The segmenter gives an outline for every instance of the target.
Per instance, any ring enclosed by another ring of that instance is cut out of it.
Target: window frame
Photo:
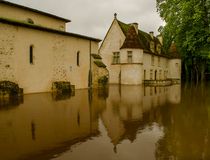
[[[133,52],[131,51],[127,51],[127,63],[133,63]]]
[[[112,64],[119,64],[120,62],[120,52],[113,52]]]

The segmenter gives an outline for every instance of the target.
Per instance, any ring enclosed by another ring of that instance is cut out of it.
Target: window
[[[128,63],[132,63],[132,51],[128,51],[127,53],[127,57]]]
[[[152,54],[151,59],[151,65],[155,66],[154,65],[154,56]]]
[[[35,63],[33,61],[33,47],[34,49],[33,45],[30,45],[29,52],[29,60],[30,64],[31,64]]]
[[[153,70],[150,70],[150,78],[152,81],[153,77]]]
[[[160,57],[158,57],[158,65],[160,68]]]
[[[80,64],[80,51],[78,51],[77,54],[77,66],[81,65]]]
[[[118,52],[113,52],[113,64],[119,64],[120,62],[120,53]]]
[[[150,44],[150,49],[154,54],[155,48],[155,46],[153,41],[151,41]]]
[[[28,23],[33,24],[34,24],[34,21],[30,18],[28,18],[27,21]]]

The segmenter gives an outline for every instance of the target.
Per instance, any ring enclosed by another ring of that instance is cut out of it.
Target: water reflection
[[[24,102],[23,96],[12,96],[10,97],[6,97],[2,98],[1,96],[0,101],[0,110],[6,110],[14,108],[18,106]]]
[[[168,104],[168,106],[161,108],[161,112],[162,124],[164,127],[164,136],[158,141],[156,151],[156,159],[179,159],[183,160],[188,159],[210,159],[210,136],[209,132],[210,126],[210,118],[209,120],[210,112],[210,98],[209,100],[210,92],[210,87],[207,83],[205,86],[188,86],[183,87],[182,92],[182,102],[180,105]]]
[[[132,86],[114,86],[110,87],[109,97],[107,98],[107,102],[106,109],[101,113],[101,117],[104,124],[107,130],[112,143],[113,142],[115,149],[117,144],[126,139],[130,140],[130,142],[134,142],[139,131],[144,129],[145,127],[152,126],[154,122],[159,122],[160,112],[159,108],[167,103],[171,103],[180,104],[180,91],[181,93],[180,85],[174,85],[176,86],[164,87],[154,87]]]
[[[12,110],[0,110],[0,151],[1,159],[7,160],[8,159],[53,159],[57,160],[70,159],[144,159],[184,159],[210,159],[209,127],[210,101],[208,98],[210,95],[210,88],[208,85],[204,87],[198,86],[196,88],[192,86],[186,87],[182,87],[178,85],[163,87],[123,86],[114,85],[104,89],[96,90],[77,90],[72,98],[62,98],[62,101],[58,101],[52,98],[51,94],[41,94],[25,95],[24,102]]]

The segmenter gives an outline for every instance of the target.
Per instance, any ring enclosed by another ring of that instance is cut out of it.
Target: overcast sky
[[[139,29],[147,32],[154,31],[156,35],[158,34],[157,30],[163,23],[156,11],[156,0],[6,0],[8,1],[26,6],[33,8],[50,13],[55,15],[69,19],[72,21],[67,26],[67,31],[71,32],[85,35],[98,38],[103,39],[113,20],[115,11],[117,14],[118,20],[123,21],[121,22],[128,23],[137,22],[139,25]]]

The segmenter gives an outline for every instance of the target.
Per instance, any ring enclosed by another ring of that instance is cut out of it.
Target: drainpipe
[[[91,61],[92,63],[91,58],[91,46],[92,48],[91,43],[91,39],[89,42],[89,61],[90,65],[88,66],[90,66],[89,71],[88,83],[88,87],[91,88],[92,88],[92,65]]]

